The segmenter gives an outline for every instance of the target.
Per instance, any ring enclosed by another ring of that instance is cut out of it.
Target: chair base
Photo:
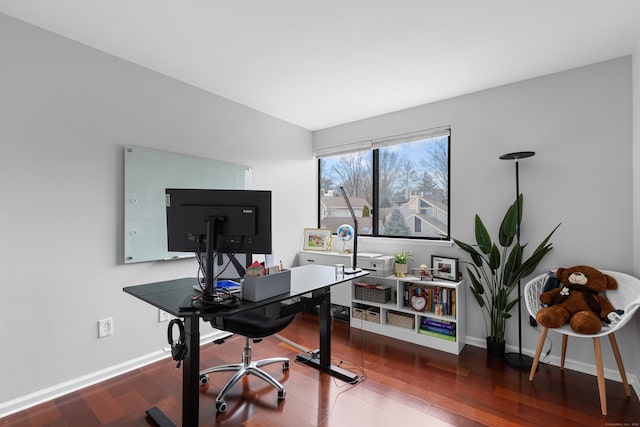
[[[260,378],[270,384],[278,390],[278,399],[284,399],[286,394],[285,390],[281,383],[268,373],[260,368],[263,366],[275,363],[283,363],[283,372],[289,369],[289,359],[284,357],[277,357],[265,359],[253,362],[251,360],[251,348],[249,344],[249,338],[246,338],[245,347],[243,351],[243,363],[221,365],[200,371],[200,385],[203,386],[209,382],[209,373],[229,371],[236,372],[219,393],[216,399],[216,408],[218,412],[225,412],[227,405],[225,399],[226,394],[244,377],[251,374]]]

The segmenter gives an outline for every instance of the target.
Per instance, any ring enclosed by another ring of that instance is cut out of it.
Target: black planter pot
[[[499,341],[495,341],[490,337],[486,337],[486,345],[487,353],[492,356],[499,357],[503,357],[505,353],[505,340]]]

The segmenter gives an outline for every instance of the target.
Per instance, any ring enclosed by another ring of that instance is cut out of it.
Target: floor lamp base
[[[526,355],[518,353],[505,353],[504,357],[507,363],[516,368],[522,369],[526,369],[530,370],[533,364],[533,359]]]

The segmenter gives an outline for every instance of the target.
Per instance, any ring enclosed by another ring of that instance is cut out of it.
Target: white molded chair
[[[629,321],[640,306],[640,279],[624,273],[602,270],[601,271],[615,278],[618,283],[618,290],[607,290],[605,295],[615,308],[624,310],[624,313],[617,322],[604,326],[599,333],[590,335],[582,334],[574,332],[568,323],[558,328],[551,328],[562,335],[561,370],[564,366],[568,336],[579,338],[592,338],[594,346],[597,378],[602,414],[607,416],[607,409],[605,383],[600,338],[608,335],[627,397],[631,395],[622,360],[617,344],[614,333],[625,325]],[[542,274],[525,284],[524,293],[527,308],[530,314],[535,318],[536,314],[543,306],[539,298],[544,288],[548,275]],[[532,382],[536,372],[540,356],[549,328],[542,327],[542,331],[537,346],[529,378]]]

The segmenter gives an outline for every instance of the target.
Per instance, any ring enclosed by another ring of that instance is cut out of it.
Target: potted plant
[[[398,277],[406,277],[408,270],[408,261],[415,261],[415,257],[411,256],[411,252],[406,252],[402,251],[397,253],[393,253],[395,263],[394,268],[395,275]]]
[[[475,235],[476,243],[472,245],[453,238],[456,245],[471,257],[472,262],[465,262],[467,274],[469,278],[471,291],[482,310],[487,332],[487,350],[491,353],[504,353],[506,319],[512,316],[508,313],[518,302],[518,297],[510,299],[512,291],[518,286],[520,280],[533,273],[537,266],[552,248],[552,244],[548,242],[560,224],[553,229],[528,258],[523,260],[523,252],[527,245],[519,243],[515,238],[517,231],[517,206],[515,201],[507,211],[503,219],[498,232],[498,242],[500,249],[492,240],[480,217],[476,213],[475,220]],[[518,200],[522,213],[523,197],[520,193]],[[520,223],[523,215],[520,214]]]

